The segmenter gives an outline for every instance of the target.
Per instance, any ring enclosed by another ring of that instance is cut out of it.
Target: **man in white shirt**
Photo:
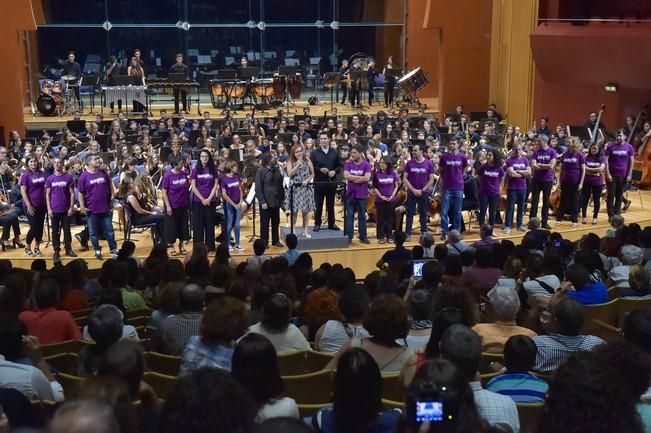
[[[60,402],[64,400],[63,388],[55,379],[48,365],[43,358],[37,337],[24,335],[27,333],[25,325],[15,317],[3,317],[0,321],[0,388],[9,388],[18,390],[31,400],[47,400]],[[28,363],[20,363],[15,361],[26,359]]]
[[[480,414],[488,424],[499,428],[504,431],[518,433],[520,429],[517,408],[514,401],[509,397],[483,389],[477,376],[479,368],[482,350],[481,338],[476,332],[464,325],[456,324],[448,328],[444,333],[439,344],[441,356],[454,364],[461,370],[468,380],[473,391],[476,406]]]

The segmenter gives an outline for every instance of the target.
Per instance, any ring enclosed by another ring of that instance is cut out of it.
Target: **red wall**
[[[651,82],[647,71],[651,70],[651,52],[639,48],[651,44],[651,26],[604,25],[574,26],[568,24],[540,25],[530,37],[536,65],[534,99],[534,113],[536,117],[549,116],[552,123],[564,122],[582,125],[587,119],[588,113],[597,109],[603,104],[607,105],[604,121],[608,127],[622,126],[626,115],[637,113],[644,104],[651,102]],[[608,83],[618,84],[618,93],[606,93],[603,86]]]

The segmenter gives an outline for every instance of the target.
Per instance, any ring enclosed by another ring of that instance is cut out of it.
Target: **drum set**
[[[70,75],[63,75],[59,80],[45,79],[39,80],[39,96],[36,103],[37,110],[45,116],[73,114],[77,110],[77,106],[74,91],[74,87],[78,87],[81,83],[77,83],[77,77]]]

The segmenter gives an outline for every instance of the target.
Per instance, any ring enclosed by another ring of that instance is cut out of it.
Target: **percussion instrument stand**
[[[97,114],[94,112],[95,104],[94,106],[94,101],[95,91],[99,83],[99,75],[86,75],[84,78],[88,83],[91,88],[90,95],[90,110],[88,114],[92,115],[93,114]],[[80,90],[81,92],[81,87]],[[81,99],[81,94],[80,97]]]
[[[252,231],[251,235],[248,236],[248,242],[251,243],[257,238],[260,238],[260,236],[256,234],[256,200],[255,195],[252,200],[250,205],[252,208]]]

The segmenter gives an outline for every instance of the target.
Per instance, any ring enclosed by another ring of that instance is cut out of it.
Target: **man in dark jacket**
[[[259,203],[261,218],[260,237],[269,243],[269,224],[271,221],[271,229],[272,245],[278,247],[283,247],[279,240],[280,208],[284,198],[283,181],[283,176],[278,167],[276,158],[270,153],[265,153],[262,158],[261,163],[261,167],[257,170],[255,178],[255,186],[256,198]]]

